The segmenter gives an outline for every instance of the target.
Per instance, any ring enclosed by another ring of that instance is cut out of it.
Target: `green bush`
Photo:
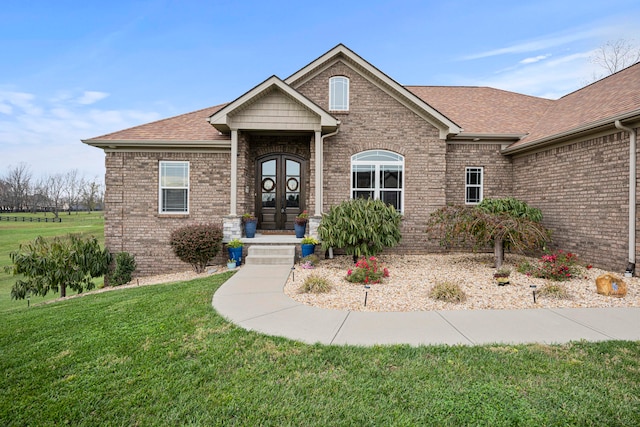
[[[346,201],[338,205],[332,207],[328,213],[324,215],[318,229],[318,234],[323,246],[323,251],[330,247],[337,248],[343,248],[347,254],[354,256],[354,260],[362,256],[368,257],[377,255],[386,247],[396,246],[401,241],[400,222],[402,217],[394,207],[379,200],[365,199],[360,198]]]
[[[133,255],[132,255],[127,252],[119,252],[115,258],[115,266],[108,276],[107,283],[113,286],[119,286],[127,283],[131,281],[133,272],[137,266]]]
[[[312,274],[305,279],[302,286],[298,289],[300,293],[325,293],[329,292],[332,288],[331,283],[326,279],[316,275]]]
[[[569,299],[570,295],[566,287],[559,283],[545,283],[537,292],[538,296],[543,296],[554,299]]]
[[[310,254],[300,259],[300,264],[302,265],[306,265],[312,267],[313,267],[317,266],[320,260],[318,256],[314,254]]]
[[[429,293],[429,297],[438,300],[453,303],[457,303],[464,302],[467,298],[466,294],[459,285],[454,283],[448,282],[440,282],[433,286]]]
[[[223,234],[221,226],[214,224],[198,224],[196,225],[189,225],[175,230],[171,233],[170,242],[174,252],[179,259],[193,266],[197,273],[203,273],[208,262],[221,251]]]
[[[56,292],[60,291],[60,296],[65,298],[67,286],[79,293],[94,288],[93,278],[99,277],[108,273],[112,258],[108,250],[101,248],[96,238],[91,236],[85,238],[79,235],[70,234],[65,237],[56,237],[52,239],[36,238],[34,242],[19,246],[19,250],[9,253],[13,266],[6,269],[14,275],[24,275],[27,280],[17,280],[11,291],[11,299],[23,299],[29,294],[45,296],[50,290]]]

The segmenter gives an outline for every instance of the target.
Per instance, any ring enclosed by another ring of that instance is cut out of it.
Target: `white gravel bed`
[[[565,286],[569,293],[569,299],[555,299],[538,295],[534,304],[531,285],[536,285],[539,290],[548,280],[525,276],[516,271],[516,265],[523,260],[535,263],[536,259],[507,254],[504,266],[511,268],[510,285],[498,286],[493,276],[493,254],[454,253],[449,254],[415,255],[382,255],[377,258],[390,270],[390,277],[379,284],[371,284],[367,291],[367,305],[364,307],[365,293],[364,285],[351,283],[345,279],[348,269],[353,267],[352,256],[340,256],[330,260],[322,260],[314,269],[305,269],[297,264],[285,286],[285,294],[298,302],[323,308],[359,311],[393,311],[398,312],[444,310],[504,309],[574,307],[640,307],[639,278],[624,278],[628,288],[628,294],[623,298],[600,295],[596,293],[595,279],[607,271],[595,268],[589,269],[581,267],[580,275],[568,281],[556,282]],[[427,295],[434,284],[447,281],[459,284],[468,297],[464,303],[450,303],[434,300]],[[299,289],[305,278],[312,274],[328,279],[334,287],[329,293],[322,294],[300,293]]]

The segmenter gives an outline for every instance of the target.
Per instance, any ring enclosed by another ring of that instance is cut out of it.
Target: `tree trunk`
[[[497,237],[494,241],[494,250],[495,264],[495,268],[497,269],[501,268],[502,265],[504,260],[504,243],[502,239],[497,239]]]
[[[66,298],[66,286],[63,282],[60,287],[60,297],[64,298],[65,296]]]

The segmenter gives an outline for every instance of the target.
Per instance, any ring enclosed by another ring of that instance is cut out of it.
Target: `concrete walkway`
[[[640,308],[572,308],[505,310],[476,310],[405,312],[363,312],[322,309],[298,303],[284,294],[283,289],[291,270],[290,266],[263,266],[245,265],[214,294],[212,305],[226,319],[246,329],[309,343],[364,346],[394,344],[427,345],[450,344],[473,345],[495,343],[517,344],[522,343],[563,343],[579,340],[595,341],[612,340],[640,340]]]

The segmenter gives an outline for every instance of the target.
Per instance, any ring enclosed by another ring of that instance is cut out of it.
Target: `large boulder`
[[[615,275],[611,274],[603,274],[596,279],[597,293],[602,295],[609,296],[624,297],[627,292],[627,286],[623,279]]]

